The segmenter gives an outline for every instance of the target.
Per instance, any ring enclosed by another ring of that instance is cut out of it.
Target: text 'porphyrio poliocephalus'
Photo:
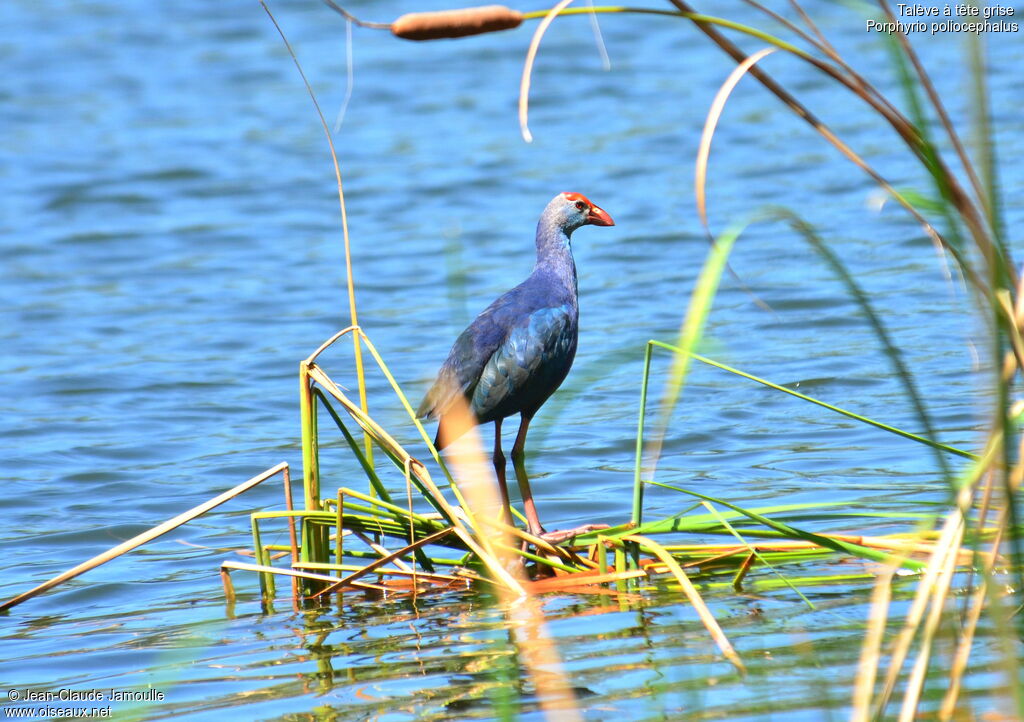
[[[545,533],[539,521],[525,469],[524,447],[530,420],[568,375],[577,349],[578,331],[577,275],[570,244],[571,233],[584,225],[614,226],[611,216],[581,194],[565,192],[556,196],[542,212],[536,232],[537,262],[529,278],[497,299],[459,335],[417,413],[440,419],[435,446],[439,449],[467,431],[473,423],[495,422],[494,465],[507,518],[511,524],[510,504],[505,475],[505,460],[501,443],[502,419],[518,413],[522,419],[511,454],[531,534],[543,536],[550,541],[559,541],[599,526],[590,525],[569,531]],[[465,422],[446,415],[461,395],[476,419]]]

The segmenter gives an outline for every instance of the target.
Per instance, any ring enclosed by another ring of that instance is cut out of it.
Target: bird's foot
[[[551,544],[559,544],[580,535],[593,531],[610,528],[608,524],[587,524],[572,529],[562,530],[557,530],[549,532],[542,532],[535,535]]]

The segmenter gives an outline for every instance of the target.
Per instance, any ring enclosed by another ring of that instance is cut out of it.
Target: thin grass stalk
[[[349,548],[347,545],[344,550],[344,557],[350,559],[364,559],[375,560],[379,558],[379,554],[375,552]],[[430,557],[432,563],[439,566],[458,567],[464,566],[464,560],[458,559],[447,559],[435,557]],[[269,550],[281,549],[287,552],[287,547],[276,545],[264,545]],[[402,559],[403,561],[410,562],[416,558],[411,556]],[[303,566],[307,564],[318,564],[314,562],[303,562],[299,561],[299,566]]]
[[[425,467],[412,459],[390,435],[358,406],[349,400],[341,390],[319,367],[314,365],[309,369],[310,377],[318,383],[321,388],[341,403],[364,431],[368,433],[403,466],[407,463],[415,462],[418,470],[412,477],[423,496],[450,524],[462,525],[440,492],[430,479]]]
[[[572,552],[562,547],[554,545],[542,538],[533,535],[526,531],[504,523],[498,519],[493,519],[478,513],[477,518],[483,525],[501,532],[509,538],[515,538],[532,545],[540,551],[551,555],[555,555],[567,561],[572,561],[573,556]]]
[[[360,335],[390,385],[426,444],[434,459],[441,469],[458,502],[467,513],[471,513],[456,483],[446,464],[433,444],[423,425],[417,417],[415,411],[374,345],[366,334],[359,330]]]
[[[753,552],[749,552],[735,574],[732,581],[732,588],[738,593],[742,593],[743,589],[742,582],[748,572],[752,567],[753,563],[757,557]]]
[[[995,475],[990,469],[985,475],[985,481],[980,503],[976,516],[975,528],[980,530],[984,529],[992,504],[995,487]],[[973,565],[969,571],[964,589],[964,603],[960,614],[961,618],[967,617],[975,582],[975,569]],[[974,535],[971,546],[972,551],[977,555],[981,556],[980,548],[983,541],[980,535]],[[993,581],[988,570],[988,560],[986,559],[982,569],[982,577],[985,582]],[[1003,530],[1001,526],[997,529],[996,538],[1000,537]],[[1005,523],[1005,518],[999,514],[998,519],[1000,523]],[[1024,444],[1024,437],[1020,440]],[[998,551],[998,544],[995,550]]]
[[[496,549],[504,552],[503,556],[509,557],[518,555],[524,559],[535,562],[542,567],[546,566],[555,569],[574,575],[583,572],[580,568],[564,563],[556,559],[535,554],[524,550],[520,547],[500,542],[492,542]]]
[[[322,509],[319,460],[319,447],[316,405],[313,394],[313,381],[310,375],[310,365],[304,360],[300,365],[300,420],[303,463],[303,481],[305,508],[311,511],[318,511]],[[311,525],[304,525],[302,530],[303,540],[301,557],[303,561],[325,561],[329,552],[326,537]],[[307,593],[312,590],[306,588]]]
[[[312,366],[320,355],[343,337],[351,333],[355,333],[360,330],[358,326],[351,325],[336,332],[325,341],[304,360],[308,366]]]
[[[343,533],[345,526],[345,491],[338,489],[338,517],[335,521],[334,546],[334,558],[336,564],[340,564],[345,555],[345,536]],[[317,562],[308,562],[311,563],[319,563]],[[338,577],[342,577],[339,573]]]
[[[893,649],[889,656],[889,665],[883,689],[876,700],[873,711],[873,717],[878,718],[882,717],[895,688],[900,674],[929,603],[937,587],[945,558],[949,548],[948,540],[957,535],[962,522],[961,512],[957,510],[947,515],[940,538],[940,542],[918,583],[918,587],[910,608],[906,614],[903,627],[893,645]]]
[[[316,597],[329,594],[342,588],[366,574],[387,563],[398,560],[403,555],[407,555],[415,549],[432,543],[455,531],[455,528],[448,528],[416,541],[394,552],[390,552],[376,560],[339,580],[332,579],[333,583],[312,596]]]
[[[522,138],[527,143],[532,143],[532,135],[528,127],[528,101],[532,69],[542,38],[557,15],[574,0],[560,0],[556,5],[547,11],[535,31],[526,54],[520,86],[519,103],[519,121]],[[595,10],[592,6],[589,10],[592,15]]]
[[[787,28],[833,62],[840,68],[845,71],[850,79],[857,87],[849,86],[851,90],[858,93],[862,92],[871,96],[882,105],[895,117],[900,116],[900,111],[863,76],[845,60],[831,44],[806,12],[795,0],[791,0],[790,4],[797,12],[816,38],[810,36],[796,25],[781,15],[753,0],[743,0],[746,4],[757,9]]]
[[[1001,528],[992,544],[992,554],[985,562],[983,577],[977,588],[970,596],[970,607],[963,624],[951,666],[949,683],[938,713],[938,719],[944,722],[953,719],[962,684],[963,675],[966,670],[975,634],[990,586],[989,580],[1002,538]],[[1012,686],[1014,680],[1008,680]]]
[[[233,606],[236,600],[236,593],[228,570],[222,568],[220,571],[220,575],[225,595],[225,601],[229,611],[229,617],[233,618]]]
[[[869,609],[867,626],[861,650],[853,692],[853,709],[851,715],[851,722],[871,722],[871,706],[877,674],[881,658],[881,646],[884,639],[891,599],[891,587],[899,564],[891,563],[876,579]]]
[[[728,98],[744,75],[759,61],[777,50],[772,47],[767,47],[747,57],[732,70],[717,92],[709,108],[696,154],[694,188],[696,205],[699,219],[706,233],[710,236],[706,205],[706,185],[708,164],[712,139]]]
[[[402,560],[401,555],[396,556],[389,550],[380,543],[369,538],[357,530],[353,530],[353,534],[371,549],[381,557],[391,557],[395,566],[410,573],[413,572],[412,568]],[[416,541],[415,539],[408,543]]]
[[[339,491],[350,497],[358,499],[390,512],[397,519],[412,519],[422,524],[429,524],[433,521],[419,514],[403,508],[385,500],[367,495],[346,487],[342,487]]]
[[[700,362],[756,382],[773,389],[790,395],[855,420],[948,453],[973,460],[980,460],[982,456],[948,445],[939,443],[927,438],[884,423],[828,403],[757,376],[695,353],[691,353],[692,358]],[[662,342],[651,340],[647,344],[677,353],[682,353],[682,348]]]
[[[796,0],[790,0],[790,6],[797,12],[801,19],[815,35],[818,39],[820,45],[828,51],[834,56],[838,56],[838,54],[829,42],[826,36],[820,30],[810,17]]]
[[[427,573],[421,570],[409,569],[404,569],[396,567],[378,567],[371,572],[379,576],[392,576],[409,578],[413,581],[420,579],[433,582],[448,582],[455,581],[464,583],[468,581],[465,577],[449,574]],[[302,570],[349,571],[347,572],[361,571],[363,567],[359,565],[349,564],[315,563],[302,563],[295,568]],[[334,579],[337,580],[340,574]]]
[[[347,287],[351,325],[358,326],[358,320],[350,239],[344,190],[340,168],[330,128],[317,100],[315,93],[304,72],[299,61],[281,27],[264,0],[260,0],[261,5],[278,32],[305,86],[325,134],[335,174],[342,224]],[[360,405],[364,413],[368,413],[368,405],[361,347],[358,335],[353,339],[355,364],[359,390]],[[371,441],[368,435],[364,439],[366,457],[372,465],[373,458]]]
[[[944,556],[940,556],[940,568],[932,599],[931,606],[925,625],[916,660],[908,680],[899,716],[899,722],[912,722],[916,716],[927,673],[934,638],[946,604],[955,569],[956,555],[952,552],[959,547],[964,533],[965,522],[958,510],[952,514],[959,518],[947,547],[941,550]]]
[[[503,588],[514,593],[519,596],[525,596],[526,593],[519,581],[504,568],[493,555],[487,553],[463,527],[454,527],[454,532],[467,546],[488,568],[502,584],[496,585],[499,590]]]
[[[745,4],[761,12],[796,35],[809,45],[828,57],[838,64],[843,60],[828,43],[827,38],[819,33],[817,38],[812,37],[798,26],[780,14],[754,0],[744,0]],[[847,72],[851,72],[849,68],[845,68]]]
[[[416,539],[413,512],[411,469],[411,464],[406,464],[404,468],[404,475],[408,509],[408,529],[409,531],[408,542],[411,543]],[[433,567],[423,549],[417,549],[414,553],[417,559],[422,558],[426,569],[432,573]],[[413,566],[414,570],[416,566],[415,561]]]

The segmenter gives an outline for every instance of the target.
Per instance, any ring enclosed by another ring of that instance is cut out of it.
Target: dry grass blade
[[[893,692],[915,636],[920,626],[929,602],[938,586],[940,575],[944,567],[947,554],[950,548],[949,542],[954,538],[959,539],[958,530],[962,530],[963,522],[961,512],[957,509],[948,515],[932,558],[919,581],[915,597],[906,615],[904,625],[893,646],[884,687],[874,706],[873,717],[883,717],[883,712]],[[935,603],[942,603],[937,598]]]
[[[221,565],[221,570],[232,569],[257,572],[263,574],[273,574],[295,578],[326,582],[337,582],[337,577],[271,566],[230,561],[224,561]],[[388,587],[372,583],[355,581],[350,583],[351,587],[381,591],[390,591]]]
[[[668,568],[680,584],[684,592],[698,614],[701,620],[724,655],[742,674],[746,672],[745,666],[721,628],[714,616],[707,607],[699,593],[683,570],[669,552],[652,540],[641,535],[628,535],[621,538],[627,541],[633,541],[643,546],[658,557]]]
[[[957,520],[953,522],[954,530],[947,545],[938,549],[937,559],[940,568],[932,597],[931,607],[926,621],[917,658],[911,672],[899,717],[899,722],[913,722],[918,713],[918,706],[927,674],[932,646],[947,599],[955,571],[956,557],[954,550],[958,549],[964,533],[965,525],[959,511],[955,511],[950,515]]]
[[[706,232],[710,234],[706,208],[706,189],[707,169],[712,139],[728,98],[740,80],[758,61],[777,50],[772,46],[761,50],[748,57],[733,70],[719,89],[708,111],[698,149],[695,166],[695,190],[698,215]]]
[[[886,627],[891,596],[891,584],[898,566],[890,563],[884,573],[877,577],[869,610],[868,624],[862,647],[853,694],[853,709],[851,715],[851,722],[868,722],[871,718],[871,702],[881,656],[881,647]]]
[[[54,577],[28,591],[14,597],[0,604],[0,613],[124,554],[177,528],[254,487],[288,468],[287,463],[281,462],[273,467],[219,495],[176,516]]]
[[[743,592],[742,582],[748,572],[757,558],[756,554],[754,552],[750,552],[741,564],[733,579],[732,583],[733,589],[737,592]]]
[[[950,671],[950,682],[937,717],[944,722],[953,718],[962,683],[963,675],[966,669],[973,642],[974,636],[989,589],[987,577],[991,574],[1002,538],[1002,529],[1007,515],[1005,508],[1001,514],[1002,518],[996,537],[992,542],[991,553],[985,562],[983,578],[971,597],[971,604],[969,612],[964,622]]]
[[[520,86],[519,109],[519,119],[522,136],[527,143],[532,142],[532,136],[528,127],[528,100],[533,66],[541,41],[549,26],[560,11],[570,5],[573,0],[560,0],[548,13],[537,26],[531,41],[526,57]]]

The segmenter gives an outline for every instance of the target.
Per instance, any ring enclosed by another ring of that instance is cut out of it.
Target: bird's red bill
[[[596,206],[591,206],[588,216],[588,223],[593,225],[602,226],[614,226],[615,224],[611,216],[604,210]]]

